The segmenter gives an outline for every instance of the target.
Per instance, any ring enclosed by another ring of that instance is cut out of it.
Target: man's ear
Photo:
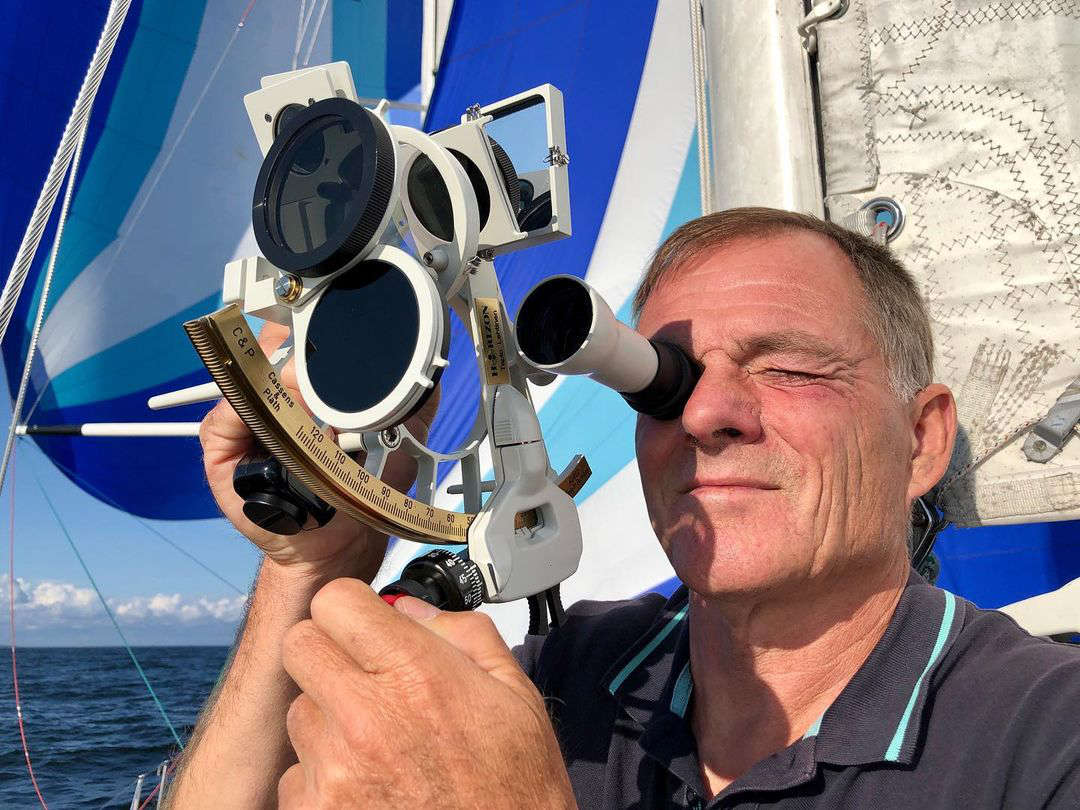
[[[944,385],[935,383],[920,391],[911,402],[910,409],[914,438],[911,461],[911,477],[908,493],[909,500],[926,493],[944,476],[949,464],[957,431],[957,420],[955,400],[949,388]]]

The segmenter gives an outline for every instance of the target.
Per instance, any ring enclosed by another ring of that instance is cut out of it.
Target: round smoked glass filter
[[[332,281],[314,308],[307,329],[305,349],[307,371],[312,387],[323,403],[338,411],[355,413],[370,409],[388,396],[408,372],[416,349],[419,332],[419,307],[416,292],[403,271],[388,262],[367,260],[361,262]]]
[[[340,121],[330,119],[320,128],[312,128],[299,138],[285,154],[284,162],[287,167],[272,202],[276,208],[276,220],[285,247],[297,255],[322,249],[330,237],[343,228],[348,208],[367,202],[362,190],[365,143],[361,134]]]
[[[392,203],[396,159],[395,148],[386,125],[375,114],[350,100],[330,97],[307,106],[291,105],[283,110],[276,124],[275,139],[260,169],[253,198],[252,223],[256,240],[264,255],[275,267],[310,278],[341,270],[369,250]]]
[[[421,225],[436,237],[448,242],[453,239],[453,211],[449,192],[438,170],[430,159],[421,152],[413,161],[409,170],[406,184],[408,199]]]

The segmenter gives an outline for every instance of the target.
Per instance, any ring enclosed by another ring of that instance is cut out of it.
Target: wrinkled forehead
[[[816,324],[823,334],[840,333],[857,340],[870,337],[869,318],[870,303],[851,261],[832,241],[822,235],[805,231],[787,231],[765,236],[739,238],[705,251],[671,268],[652,291],[644,305],[638,323],[639,330],[650,335],[675,322],[685,322],[689,317],[702,322],[738,315],[750,319],[765,318],[774,326],[787,322],[792,326]]]

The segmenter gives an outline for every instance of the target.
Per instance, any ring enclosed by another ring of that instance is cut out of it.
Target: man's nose
[[[694,444],[707,447],[721,447],[733,442],[752,443],[762,436],[761,406],[752,389],[750,380],[744,371],[736,366],[726,367],[714,364],[708,364],[686,403],[681,419],[683,430]]]

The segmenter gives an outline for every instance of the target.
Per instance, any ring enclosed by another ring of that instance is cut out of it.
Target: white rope
[[[711,213],[713,197],[709,155],[710,153],[708,111],[706,89],[706,62],[704,50],[704,30],[702,20],[702,9],[700,0],[689,0],[692,67],[698,140],[698,165],[702,215]]]
[[[305,0],[301,0],[300,9],[300,18],[298,22],[298,30],[292,60],[292,70],[297,70],[301,49],[308,30],[317,0],[311,0],[310,6],[307,6],[305,14]]]
[[[0,341],[4,337],[27,275],[33,263],[41,237],[51,215],[60,187],[74,151],[89,118],[93,103],[120,31],[130,7],[131,0],[112,0],[101,34],[52,163],[0,297]]]
[[[306,8],[306,0],[299,0],[298,17],[296,34],[294,43],[293,58],[290,69],[295,70],[297,66],[297,58],[301,47],[303,31],[303,25]]]
[[[40,300],[33,327],[15,403],[13,407],[11,419],[0,464],[0,492],[2,490],[19,423],[34,357],[37,347],[61,242],[77,178],[77,174],[88,129],[89,118],[87,115],[78,134],[78,140],[70,165],[68,177],[48,265],[43,281]]]
[[[304,67],[308,66],[315,46],[317,41],[329,0],[323,0],[315,25],[310,42],[308,46],[302,63]]]

